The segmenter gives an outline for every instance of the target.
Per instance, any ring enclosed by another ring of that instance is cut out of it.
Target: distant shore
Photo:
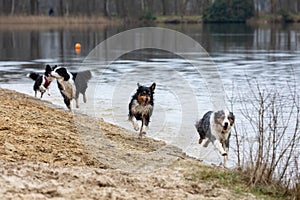
[[[11,26],[16,25],[29,26],[33,25],[46,26],[52,26],[52,25],[65,27],[64,26],[94,25],[92,26],[98,25],[102,26],[109,25],[120,25],[129,23],[133,23],[150,24],[148,23],[157,24],[199,24],[203,23],[202,16],[199,15],[195,16],[180,16],[176,15],[162,16],[156,16],[152,19],[135,19],[115,17],[93,16],[66,16],[62,17],[58,16],[23,16],[0,16],[0,25],[5,26]],[[290,17],[288,21],[280,15],[267,15],[256,18],[252,18],[247,21],[247,23],[254,24],[279,23],[285,22],[292,23],[300,23],[300,16],[296,15]]]
[[[88,27],[97,28],[101,28],[107,26],[112,26],[124,24],[122,20],[117,18],[106,18],[101,16],[97,17],[78,16],[78,17],[73,16],[67,17],[45,16],[0,16],[0,30],[19,29],[46,29],[53,28],[57,29],[72,28]]]
[[[123,21],[117,18],[108,18],[100,16],[99,17],[95,16],[90,17],[86,16],[70,16],[65,17],[47,16],[0,16],[0,24],[30,24],[28,25],[37,24],[60,24],[64,25],[69,24],[115,24],[122,22],[120,21]]]

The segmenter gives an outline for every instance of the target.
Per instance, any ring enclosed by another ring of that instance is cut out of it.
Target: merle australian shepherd
[[[233,125],[235,118],[235,117],[232,112],[230,112],[226,110],[221,110],[219,111],[215,111],[217,112],[210,111],[205,114],[202,119],[198,121],[195,125],[200,137],[199,140],[199,144],[200,144],[204,147],[208,146],[209,142],[212,142],[214,146],[224,158],[224,165],[226,168],[226,161],[228,160],[229,140],[231,132],[231,129]]]
[[[50,66],[51,65],[46,65],[44,74],[42,75],[39,74],[34,72],[27,74],[26,76],[30,78],[35,81],[34,86],[33,84],[33,89],[35,92],[35,97],[37,97],[37,92],[39,91],[41,94],[40,98],[42,98],[44,93],[47,91],[48,91],[48,95],[50,96],[50,90],[49,90],[51,82],[53,81],[53,77],[51,77],[51,73],[52,69]]]
[[[129,119],[132,123],[134,127],[134,128],[137,132],[140,129],[140,133],[139,135],[141,138],[143,134],[146,134],[146,128],[149,128],[148,127],[153,110],[154,106],[154,101],[153,97],[156,84],[154,83],[149,87],[143,86],[138,83],[138,85],[137,83],[138,88],[135,94],[133,95],[131,100],[129,104]],[[141,120],[142,123],[140,128],[137,122],[137,120]]]
[[[72,99],[76,99],[76,107],[79,108],[79,104],[78,100],[80,92],[83,96],[83,100],[86,104],[87,99],[86,96],[86,92],[88,85],[88,81],[91,79],[92,75],[90,71],[88,70],[75,73],[72,73],[68,71],[65,67],[60,67],[56,65],[55,65],[52,70],[51,75],[57,79],[58,89],[59,87],[60,92],[64,99],[64,102],[69,109],[70,110],[72,109],[71,104]]]

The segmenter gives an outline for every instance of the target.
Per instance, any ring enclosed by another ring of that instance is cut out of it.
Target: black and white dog
[[[205,114],[202,119],[198,121],[195,125],[200,137],[199,142],[203,147],[207,147],[210,141],[211,142],[212,142],[214,146],[224,158],[224,166],[226,166],[226,162],[228,159],[229,142],[231,131],[231,129],[234,123],[235,119],[235,117],[233,113],[226,110],[221,110],[219,111],[215,111],[217,112],[210,111]],[[205,140],[207,141],[202,141]]]
[[[33,86],[33,90],[35,91],[35,97],[37,97],[37,92],[39,91],[41,94],[40,98],[42,98],[44,93],[47,91],[48,91],[48,95],[50,96],[50,85],[54,78],[50,76],[52,75],[51,74],[52,68],[49,66],[51,65],[46,65],[44,74],[42,75],[39,74],[34,72],[27,74],[26,76],[30,78],[35,81],[35,82]]]
[[[71,104],[72,99],[76,99],[76,107],[79,108],[79,104],[78,100],[80,92],[83,96],[83,100],[86,104],[87,97],[86,99],[86,92],[88,85],[88,81],[91,79],[92,75],[90,71],[88,70],[76,73],[72,73],[68,71],[65,67],[60,67],[56,65],[52,68],[51,76],[56,77],[57,81],[58,87],[64,99],[64,102],[69,109],[70,110],[72,109]]]
[[[141,138],[143,134],[146,134],[146,128],[149,128],[148,127],[153,110],[154,106],[154,101],[153,97],[156,84],[154,83],[149,87],[143,86],[138,83],[138,85],[137,83],[138,88],[135,94],[133,95],[131,100],[129,104],[129,119],[132,123],[133,125],[135,130],[137,131],[140,129],[140,133],[139,135]],[[141,120],[142,124],[140,128],[137,122],[137,120]]]

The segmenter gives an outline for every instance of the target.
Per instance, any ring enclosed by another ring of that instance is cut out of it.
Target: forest
[[[179,16],[198,15],[202,15],[214,4],[226,5],[231,6],[235,4],[237,11],[246,6],[249,10],[250,9],[254,16],[259,17],[266,15],[275,15],[284,13],[290,15],[298,14],[300,10],[300,0],[87,0],[89,1],[83,0],[0,0],[0,11],[1,15],[49,15],[49,14],[57,16],[97,16],[139,18],[146,15],[151,15],[155,16],[162,15],[175,15]]]

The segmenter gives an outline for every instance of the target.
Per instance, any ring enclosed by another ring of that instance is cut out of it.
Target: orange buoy
[[[76,54],[79,54],[81,50],[81,44],[80,43],[76,43],[75,46],[75,50]]]
[[[78,48],[80,51],[81,47],[81,44],[80,43],[76,43],[75,46],[76,51]]]

